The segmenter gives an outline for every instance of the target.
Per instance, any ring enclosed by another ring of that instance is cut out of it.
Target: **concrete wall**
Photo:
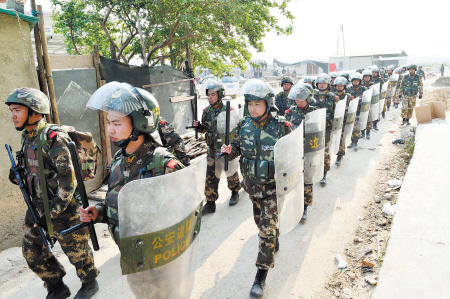
[[[21,87],[28,87],[39,88],[35,67],[33,55],[33,50],[31,45],[30,28],[28,23],[24,21],[20,21],[20,28],[16,18],[10,15],[0,14],[0,83],[1,81],[0,96],[1,100],[0,107],[0,201],[13,197],[18,197],[20,192],[18,188],[12,186],[8,179],[9,169],[11,165],[4,147],[4,143],[9,143],[15,151],[19,150],[20,144],[20,133],[15,130],[10,116],[10,112],[7,106],[3,104],[6,100],[7,96],[15,89]]]

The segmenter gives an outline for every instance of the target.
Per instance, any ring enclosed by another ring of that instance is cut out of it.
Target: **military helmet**
[[[309,84],[305,83],[302,83],[298,85],[306,87],[310,92],[312,96],[313,94],[314,96],[314,91],[313,87]]]
[[[304,83],[313,82],[313,78],[309,76],[308,76],[306,77],[305,77],[303,81]]]
[[[301,101],[305,100],[309,100],[312,96],[312,94],[309,88],[305,86],[307,85],[310,87],[308,84],[299,84],[292,87],[290,93],[289,91],[288,99],[293,100],[301,100]]]
[[[264,100],[268,108],[272,110],[278,110],[274,104],[274,92],[272,88],[266,83],[258,79],[251,79],[246,81],[239,91],[239,95],[243,95],[246,102],[253,100]]]
[[[218,81],[214,79],[208,79],[205,84],[205,91],[207,96],[208,94],[208,90],[210,89],[216,91],[218,94],[218,100],[221,100],[225,95],[225,90],[223,84]]]
[[[418,68],[422,68],[421,64],[420,66],[419,64]]]
[[[395,69],[394,72],[395,73],[399,73],[399,75],[402,71],[402,67],[399,67]]]
[[[39,90],[32,88],[25,87],[23,88],[18,88],[11,92],[11,94],[7,98],[5,105],[18,104],[27,107],[33,111],[39,114],[50,114],[50,108],[49,101],[47,97],[44,93]]]
[[[380,74],[384,74],[387,72],[383,69],[380,69]]]
[[[127,83],[122,83],[113,81],[99,88],[90,98],[86,106],[94,110],[101,110],[121,117],[129,115],[132,120],[133,129],[140,133],[150,133],[157,129],[159,122],[160,112],[158,102],[152,94],[145,90],[140,88],[138,89]]]
[[[359,82],[360,85],[363,79],[363,77],[361,73],[357,72],[353,74],[351,78],[351,82],[353,83],[353,80],[360,80],[360,84]]]
[[[344,73],[339,76],[346,78],[347,80],[348,81],[350,77],[349,75],[350,74],[346,72],[342,72]]]
[[[372,79],[372,71],[367,69],[363,71],[362,75],[363,77],[366,76],[370,76]]]
[[[408,70],[413,68],[414,69],[417,71],[417,65],[413,64],[411,64],[410,66],[409,64]]]
[[[363,70],[364,69],[357,69],[356,72],[362,74]],[[352,75],[352,77],[353,77],[353,76]]]
[[[318,84],[319,83],[323,83],[330,84],[331,80],[331,78],[328,74],[324,73],[323,73],[319,75],[318,75],[316,79],[316,83]]]
[[[289,83],[294,84],[294,83],[291,77],[287,76],[286,76],[282,78],[281,82],[281,86],[282,88],[284,83]]]
[[[336,72],[332,72],[329,74],[331,78],[337,78],[338,77],[338,73]]]
[[[393,70],[396,68],[392,65],[388,66],[387,68],[388,72],[390,70],[394,71]]]
[[[336,78],[334,83],[335,87],[337,85],[342,85],[346,86],[348,84],[348,80],[345,77],[341,76],[337,78]]]
[[[372,71],[373,72],[378,72],[378,74],[380,70],[379,69],[376,65],[372,66],[371,72]]]

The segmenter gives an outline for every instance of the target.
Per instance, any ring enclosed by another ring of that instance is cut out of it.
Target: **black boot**
[[[367,139],[370,139],[370,130],[365,130],[367,131],[366,136]]]
[[[410,125],[409,119],[406,119],[406,125]]]
[[[358,140],[355,140],[354,143],[354,150],[357,151],[358,149]]]
[[[307,207],[309,206],[305,205],[304,206],[304,211],[300,221],[303,222],[305,222],[307,218]]]
[[[337,159],[335,163],[336,166],[340,166],[342,158],[342,155],[337,155]]]
[[[321,185],[324,186],[326,185],[326,176],[327,172],[324,172],[324,176],[322,180],[320,182]]]
[[[402,124],[400,125],[405,125],[406,123],[406,118],[403,118]]]
[[[250,298],[260,298],[262,297],[264,293],[265,281],[267,276],[268,270],[266,270],[258,269],[253,286],[252,287],[250,293]]]
[[[275,253],[279,251],[280,244],[279,243],[279,239],[277,238],[276,240]]]
[[[354,142],[353,140],[351,144],[346,147],[349,149],[355,148],[354,147]]]
[[[60,280],[55,284],[46,288],[48,289],[48,293],[46,297],[48,299],[64,299],[70,297],[71,294],[69,289],[67,285],[64,284],[62,280]]]
[[[385,112],[382,112],[382,118],[385,118]]]
[[[364,138],[365,136],[365,130],[361,130],[361,138]]]
[[[395,105],[395,108],[398,108],[398,103],[395,103],[394,107]]]
[[[75,296],[74,299],[86,299],[90,298],[99,290],[99,286],[97,281],[95,278],[93,281],[86,283],[82,283],[82,286]]]
[[[216,207],[215,201],[207,201],[205,205],[203,207],[202,211],[202,215],[210,214],[211,213],[215,213]]]
[[[239,192],[235,191],[232,191],[232,194],[229,202],[229,206],[233,206],[237,204],[239,201]]]
[[[379,129],[377,126],[378,121],[379,120],[373,122],[373,128],[378,131]]]

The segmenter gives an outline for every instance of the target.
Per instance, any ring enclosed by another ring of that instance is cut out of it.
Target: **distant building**
[[[380,54],[376,53],[354,54],[350,54],[345,56],[345,62],[344,59],[344,55],[339,54],[335,55],[329,57],[329,72],[335,71],[346,70],[350,70],[363,69],[374,64],[378,66],[399,65],[403,65],[407,63],[407,54],[403,51],[400,53],[382,53]]]
[[[273,61],[274,68],[277,67],[277,69],[284,69],[290,74],[294,75],[294,71],[296,72],[295,76],[313,76],[328,71],[328,63],[324,61],[314,60],[305,60],[297,62],[291,63],[287,63],[281,62],[275,59]]]
[[[6,9],[6,0],[0,0],[0,8],[5,9]]]

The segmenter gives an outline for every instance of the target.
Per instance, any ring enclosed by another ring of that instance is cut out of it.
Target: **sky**
[[[283,62],[296,62],[307,59],[315,59],[328,61],[328,57],[337,53],[337,40],[340,39],[339,54],[343,53],[342,35],[339,28],[343,24],[346,55],[362,53],[398,53],[405,51],[408,56],[408,62],[424,62],[433,63],[450,62],[450,2],[443,0],[428,0],[424,1],[410,0],[383,0],[369,1],[329,0],[315,1],[293,0],[287,5],[295,17],[293,34],[288,36],[278,36],[273,32],[269,32],[263,40],[265,50],[262,54],[252,50],[254,59],[265,59],[270,65],[274,58]],[[37,4],[43,5],[44,11],[51,11],[50,0],[36,0]],[[24,6],[29,8],[29,0]],[[284,20],[279,20],[282,25]]]

